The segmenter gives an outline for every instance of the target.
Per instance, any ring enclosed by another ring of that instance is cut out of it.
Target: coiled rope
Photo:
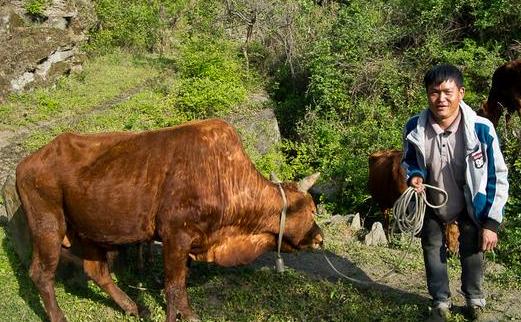
[[[410,234],[410,240],[402,258],[395,267],[382,276],[372,281],[364,281],[350,277],[340,272],[332,263],[328,257],[324,254],[325,259],[334,271],[341,276],[353,282],[364,285],[373,284],[387,277],[396,271],[405,259],[407,255],[414,236],[418,234],[422,229],[426,208],[428,206],[434,209],[444,207],[448,200],[448,195],[446,191],[437,187],[427,184],[423,184],[425,188],[436,190],[444,195],[442,204],[434,205],[428,202],[425,189],[421,192],[417,192],[414,187],[408,187],[394,204],[393,209],[393,215],[395,219],[395,222],[392,228],[391,238],[394,234],[395,227],[401,232]]]
[[[421,192],[416,192],[415,187],[408,187],[394,204],[393,209],[393,214],[395,221],[393,228],[397,227],[401,233],[410,233],[413,237],[421,231],[423,224],[426,206],[436,209],[445,206],[448,200],[448,195],[446,191],[437,187],[427,184],[423,184],[425,188],[433,189],[443,194],[444,198],[443,202],[438,205],[434,205],[428,202],[425,189]],[[414,200],[414,204],[410,202]]]

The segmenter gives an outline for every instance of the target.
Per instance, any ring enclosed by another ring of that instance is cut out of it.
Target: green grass
[[[141,59],[116,50],[114,53],[87,61],[84,66],[84,70],[67,78],[61,78],[53,88],[40,88],[28,93],[10,95],[7,103],[0,105],[0,130],[15,129],[21,126],[28,126],[35,123],[61,117],[68,116],[94,109],[100,104],[128,90],[141,84],[145,81],[159,75],[162,69],[160,65],[149,59]]]
[[[188,120],[187,116],[171,107],[167,97],[162,93],[153,88],[145,88],[140,92],[125,101],[99,113],[94,113],[72,122],[59,122],[51,128],[44,128],[33,131],[24,142],[24,147],[28,150],[33,151],[47,143],[58,134],[69,131],[84,133],[109,132],[116,131],[131,131],[147,130],[177,125]]]
[[[188,291],[194,308],[204,321],[371,321],[419,320],[425,312],[420,298],[407,302],[400,300],[392,292],[385,294],[380,291],[358,289],[349,283],[341,281],[316,280],[290,268],[284,274],[278,274],[267,267],[250,266],[235,268],[221,268],[207,263],[193,263],[188,284]],[[21,317],[21,321],[40,321],[45,315],[35,288],[28,276],[25,268],[19,263],[4,229],[0,229],[0,279],[3,300],[0,304],[0,321],[10,321],[14,317]],[[133,317],[125,316],[116,306],[112,300],[91,282],[83,285],[67,281],[58,280],[56,287],[58,301],[70,321],[138,321]],[[141,305],[149,308],[150,314],[144,321],[162,321],[165,316],[165,305],[160,289],[153,277],[161,274],[160,259],[155,259],[155,264],[141,281],[133,266],[115,276],[119,286]],[[146,291],[138,291],[128,285],[137,285],[141,282],[150,289]]]
[[[414,291],[405,291],[382,284],[377,287],[361,288],[342,278],[317,278],[305,273],[317,265],[328,265],[325,261],[319,261],[321,254],[312,254],[310,263],[300,260],[302,266],[297,269],[290,265],[283,274],[276,273],[271,267],[272,263],[269,257],[261,263],[232,268],[222,268],[212,264],[193,262],[188,281],[188,291],[192,306],[204,321],[422,321],[427,315],[428,299]],[[152,263],[147,266],[145,274],[140,275],[134,264],[136,259],[135,252],[131,248],[126,265],[120,266],[113,275],[117,285],[125,291],[141,307],[146,307],[150,314],[140,319],[125,315],[107,295],[91,282],[86,283],[81,279],[57,279],[56,291],[59,304],[70,321],[164,321],[166,306],[159,281],[163,272],[161,256],[156,253]],[[13,321],[12,316],[21,321],[41,321],[45,315],[37,292],[27,274],[26,268],[20,263],[4,230],[0,228],[0,279],[2,300],[0,304],[0,321]],[[349,265],[360,272],[369,265],[381,268],[383,273],[398,262],[403,249],[363,246],[356,237],[350,237],[345,225],[323,225],[328,242],[326,246],[329,255],[334,261]],[[416,266],[422,259],[416,244],[401,270],[402,276],[415,276],[424,269]],[[459,271],[455,259],[449,263],[452,278]],[[451,321],[466,321],[462,313],[456,313]],[[138,290],[133,286],[141,286],[147,290]],[[73,275],[69,269],[64,275]]]
[[[188,283],[188,291],[194,309],[204,321],[421,321],[427,314],[428,299],[416,290],[404,291],[386,286],[371,289],[359,288],[344,279],[315,279],[304,272],[314,265],[327,265],[326,261],[316,261],[298,270],[290,268],[283,274],[277,274],[272,269],[256,265],[234,268],[221,268],[207,263],[193,263]],[[122,53],[116,53],[89,62],[82,73],[63,80],[54,89],[42,89],[26,94],[12,97],[7,104],[0,105],[0,129],[13,129],[35,123],[53,119],[53,127],[36,129],[23,143],[26,149],[33,151],[64,131],[89,132],[143,130],[175,125],[188,120],[189,116],[175,108],[171,93],[172,85],[177,79],[175,73],[166,73],[153,83],[145,81],[161,74],[164,69],[160,61],[137,59]],[[27,274],[26,268],[21,265],[4,230],[0,228],[0,296],[0,321],[45,321],[45,314],[38,294]],[[327,252],[337,261],[348,264],[362,273],[377,266],[381,271],[373,272],[376,279],[400,262],[405,246],[396,245],[391,248],[364,246],[356,235],[344,225],[324,225]],[[125,315],[107,295],[91,282],[58,279],[56,285],[57,298],[69,321],[138,321],[139,319]],[[161,259],[157,258],[144,275],[139,275],[131,260],[127,268],[118,270],[114,276],[118,285],[141,306],[146,307],[151,313],[141,321],[164,321],[166,305],[157,279],[162,277]],[[410,249],[410,254],[399,267],[399,272],[405,276],[423,277],[423,263],[420,249],[416,242]],[[76,119],[59,119],[64,116],[92,111],[137,85],[141,89],[127,99],[92,113],[86,113]],[[515,279],[506,271],[493,274],[489,282],[501,288],[510,289]],[[451,279],[458,278],[459,269],[458,262],[452,258],[449,262]],[[265,163],[285,162],[275,155]],[[452,321],[465,321],[461,315],[456,315]],[[142,291],[132,287],[140,284],[148,290]],[[325,214],[320,220],[325,222],[329,215]]]

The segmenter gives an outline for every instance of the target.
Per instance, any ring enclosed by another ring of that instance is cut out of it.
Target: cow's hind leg
[[[29,271],[29,275],[39,292],[49,318],[51,322],[58,322],[67,321],[57,302],[54,287],[54,278],[59,259],[62,237],[57,232],[43,231],[39,231],[36,233],[33,232],[33,259]]]
[[[47,314],[51,322],[57,322],[66,321],[64,315],[57,302],[55,294],[54,283],[55,274],[59,261],[60,256],[61,244],[65,235],[65,220],[59,197],[49,193],[44,196],[40,194],[39,190],[33,189],[34,183],[17,179],[17,187],[25,212],[32,239],[32,259],[29,271],[29,275],[39,292]]]
[[[109,266],[107,260],[106,251],[92,244],[88,244],[82,245],[83,249],[83,254],[84,260],[83,264],[84,270],[88,277],[92,279],[98,286],[108,293],[119,306],[128,314],[138,316],[138,308],[135,302],[115,284],[110,275]]]

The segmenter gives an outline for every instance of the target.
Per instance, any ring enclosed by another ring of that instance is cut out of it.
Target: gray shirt
[[[445,206],[434,210],[440,219],[447,223],[453,222],[465,208],[465,202],[463,189],[465,182],[465,151],[463,131],[462,114],[460,110],[458,116],[450,126],[444,130],[438,125],[430,114],[425,133],[426,138],[425,145],[425,154],[428,174],[426,183],[443,189],[448,193],[448,201]],[[443,201],[443,195],[432,189],[427,189],[427,197],[429,202],[434,205],[439,204]]]

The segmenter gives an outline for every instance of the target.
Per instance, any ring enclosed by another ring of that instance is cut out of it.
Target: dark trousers
[[[445,243],[444,225],[440,219],[433,213],[431,209],[427,209],[421,234],[422,247],[427,278],[427,284],[429,293],[432,297],[435,305],[442,303],[450,303],[450,296],[449,281],[447,269],[447,249]],[[457,219],[460,232],[459,242],[460,246],[459,252],[462,270],[461,279],[461,289],[468,303],[472,300],[484,299],[484,295],[482,290],[483,274],[483,253],[480,246],[480,228],[470,219],[469,215],[465,212]]]

